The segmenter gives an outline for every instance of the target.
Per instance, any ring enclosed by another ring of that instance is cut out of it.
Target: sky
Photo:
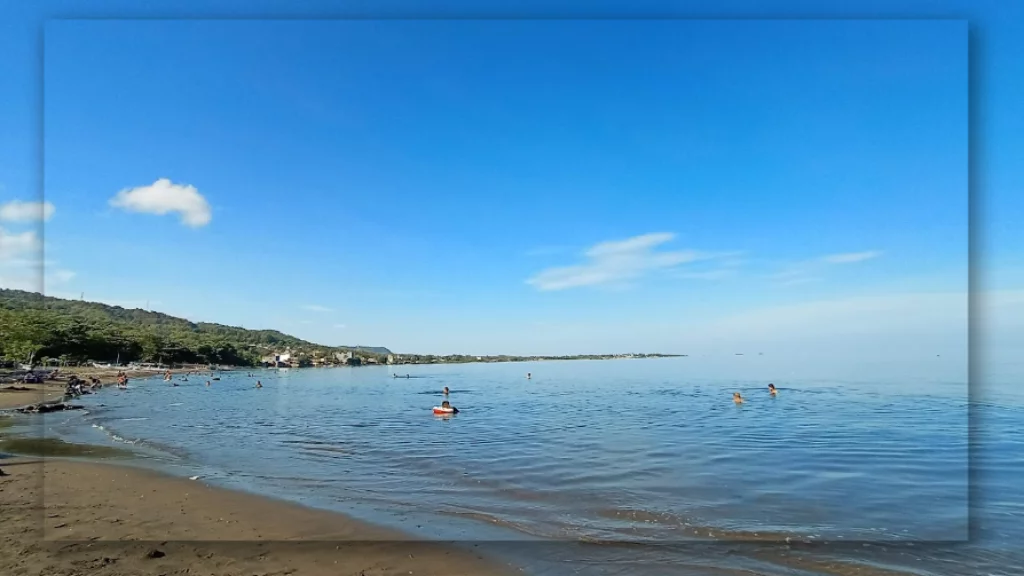
[[[920,15],[967,17],[978,31],[968,58],[968,20],[44,20],[61,12],[54,4],[16,11],[38,29],[2,40],[3,75],[26,93],[3,95],[0,137],[0,285],[151,309],[202,321],[280,330],[327,345],[384,345],[400,353],[547,354],[639,352],[900,356],[966,355],[970,183],[984,230],[973,230],[985,265],[980,284],[994,347],[1012,350],[1024,342],[1024,287],[1020,259],[1024,123],[1016,103],[1024,99],[1024,38],[999,4],[973,3],[941,13],[918,6]],[[972,144],[969,140],[969,86],[980,101]],[[977,173],[970,182],[969,150]]]

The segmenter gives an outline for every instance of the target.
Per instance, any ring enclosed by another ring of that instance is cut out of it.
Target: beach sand
[[[63,397],[66,384],[66,380],[49,380],[41,384],[7,383],[0,385],[0,410],[10,409],[59,400]],[[64,376],[76,374],[81,378],[87,379],[91,377],[98,378],[104,386],[115,385],[119,369],[113,369],[86,367],[60,369]],[[127,372],[130,381],[147,378],[165,373],[167,370],[137,370]],[[175,374],[186,373],[184,369],[175,369],[171,372]]]
[[[7,475],[0,478],[0,573],[10,575],[83,576],[87,574],[122,575],[318,575],[514,575],[520,571],[486,560],[470,551],[444,543],[426,542],[333,513],[205,485],[202,481],[179,479],[131,467],[99,463],[32,458],[0,459],[0,467]]]
[[[40,403],[60,400],[64,394],[65,384],[61,382],[49,382],[42,384],[27,384],[21,383],[0,385],[0,410],[17,408]]]

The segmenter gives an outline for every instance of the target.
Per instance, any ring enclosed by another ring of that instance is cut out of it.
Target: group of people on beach
[[[734,392],[733,396],[733,400],[735,404],[741,404],[745,402],[740,392]],[[777,389],[773,383],[768,383],[768,392],[771,397],[775,397],[777,394]]]
[[[102,387],[102,383],[97,377],[91,377],[87,380],[81,378],[73,374],[68,379],[65,390],[65,395],[75,397],[90,393]]]

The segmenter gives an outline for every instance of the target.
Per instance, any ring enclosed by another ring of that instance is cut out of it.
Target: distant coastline
[[[681,357],[687,355],[681,354],[637,353],[629,354],[608,354],[598,355],[594,354],[549,356],[518,356],[506,355],[478,356],[456,355],[437,356],[431,355],[396,355],[395,361],[391,362],[392,365],[413,364],[445,364],[468,363],[503,363],[545,361],[639,359]]]
[[[216,368],[292,368],[341,366],[490,363],[567,360],[600,360],[680,357],[686,354],[637,353],[565,355],[550,356],[396,354],[386,347],[362,346],[327,346],[311,342],[274,330],[254,330],[211,323],[198,322],[141,309],[127,309],[95,302],[61,299],[24,291],[0,289],[0,369],[27,369],[46,367],[162,368],[187,366]]]

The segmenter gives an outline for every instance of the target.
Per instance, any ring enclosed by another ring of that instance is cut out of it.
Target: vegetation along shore
[[[13,369],[23,364],[59,366],[93,362],[144,363],[166,366],[191,364],[195,365],[299,367],[335,365],[416,364],[667,357],[679,355],[667,354],[622,354],[555,356],[396,354],[384,347],[360,346],[328,346],[314,343],[274,330],[254,330],[211,323],[195,322],[161,313],[138,309],[127,309],[100,303],[55,298],[29,292],[0,289],[0,358]]]

